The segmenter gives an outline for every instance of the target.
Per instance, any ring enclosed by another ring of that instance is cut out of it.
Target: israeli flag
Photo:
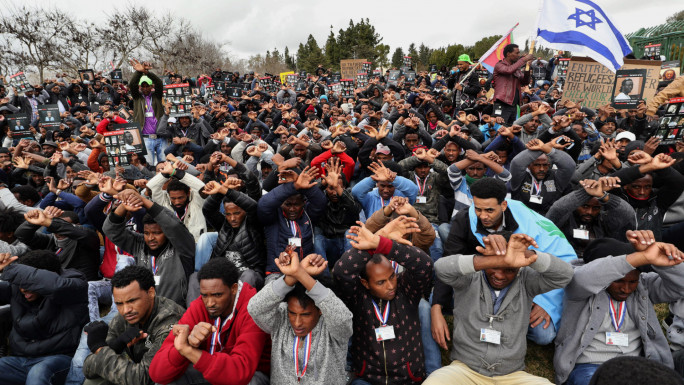
[[[544,0],[537,25],[537,36],[547,42],[546,46],[560,50],[571,51],[574,56],[588,56],[615,72],[624,64],[623,57],[631,53],[632,49],[628,42],[603,11],[597,4],[589,0]]]

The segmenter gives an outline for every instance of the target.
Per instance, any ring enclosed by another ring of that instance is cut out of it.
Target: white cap
[[[635,141],[636,139],[636,137],[634,133],[628,131],[625,131],[621,132],[617,135],[615,140],[618,141],[623,140],[621,139],[626,139],[630,141]]]

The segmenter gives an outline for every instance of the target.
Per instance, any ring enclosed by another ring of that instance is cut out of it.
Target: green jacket
[[[113,384],[122,385],[129,385],[152,384],[149,374],[149,368],[154,356],[171,330],[172,325],[176,324],[184,313],[184,309],[173,301],[160,296],[156,296],[153,311],[146,325],[135,325],[148,334],[148,337],[129,348],[127,347],[122,354],[118,354],[106,345],[96,354],[90,354],[85,360],[83,366],[83,372],[86,378],[102,378]],[[110,321],[107,343],[111,343],[130,326],[119,313]]]
[[[142,129],[144,127],[145,119],[145,97],[139,92],[139,82],[144,73],[136,71],[130,79],[129,83],[131,95],[133,99],[133,107],[134,111],[133,118],[133,122],[138,123]],[[164,113],[164,108],[162,100],[163,96],[163,81],[158,76],[149,71],[146,75],[153,81],[154,89],[151,95],[154,114],[158,121],[160,120]]]

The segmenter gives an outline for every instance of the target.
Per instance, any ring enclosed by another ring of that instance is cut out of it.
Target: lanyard
[[[64,249],[60,247],[55,253],[57,255],[59,255],[63,250]]]
[[[293,237],[297,237],[301,238],[301,231],[296,221],[292,221],[288,220],[288,223]]]
[[[220,336],[222,330],[227,323],[233,319],[237,311],[236,312],[237,305],[241,291],[242,287],[242,281],[238,281],[238,290],[234,300],[232,312],[230,314],[221,324],[219,316],[215,321],[214,324],[216,331],[212,333],[211,340],[210,350],[210,354],[213,355],[216,350],[216,345],[220,346],[218,352],[222,351],[223,348]],[[227,333],[225,333],[229,335],[233,325],[232,322]]]
[[[533,195],[541,196],[541,183],[537,183],[536,179],[533,176],[532,181],[534,188],[533,190],[536,190],[537,193]]]
[[[613,298],[609,298],[610,302],[609,311],[610,311],[611,321],[616,331],[620,333],[620,328],[623,326],[625,318],[625,313],[626,301],[617,302],[616,305],[612,299]]]
[[[399,265],[398,263],[394,261],[390,261],[392,267],[396,275],[397,274],[399,273]]]
[[[419,189],[419,194],[420,196],[424,196],[427,181],[428,177],[426,177],[422,184],[422,188],[421,189],[420,179],[417,175],[416,177],[416,181]]]
[[[384,207],[385,206],[384,199],[380,196],[381,203],[381,207]]]
[[[158,266],[157,267],[156,261],[156,257],[154,256],[150,256],[150,260],[151,262],[153,275],[156,275]]]
[[[185,130],[180,129],[180,131],[183,135],[183,137],[187,137],[187,131],[188,131],[187,129]]]
[[[178,214],[174,209],[174,212],[178,219],[182,222],[183,222],[185,217],[186,217],[188,210],[189,203],[185,207],[184,212],[182,216],[178,216]]]
[[[311,351],[312,332],[309,332],[305,339],[305,353],[303,363],[303,367],[300,374],[299,363],[299,353],[300,341],[305,338],[296,337],[293,346],[293,353],[295,369],[295,373],[298,381],[298,383],[305,374],[307,369]]]
[[[388,320],[390,308],[390,301],[387,301],[384,311],[381,313],[379,307],[376,302],[372,299],[371,300],[373,305],[376,318],[380,321],[381,325],[382,326],[386,326]]]

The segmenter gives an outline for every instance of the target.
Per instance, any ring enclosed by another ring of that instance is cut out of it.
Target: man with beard
[[[164,113],[164,107],[162,103],[163,93],[163,81],[156,75],[148,70],[152,67],[146,63],[141,63],[136,60],[131,59],[130,63],[135,71],[129,82],[131,95],[133,99],[133,121],[139,124],[142,129],[142,133],[147,151],[146,158],[149,164],[154,165],[158,162],[163,162],[163,147],[165,147],[165,140],[158,136],[157,131],[158,122]]]
[[[202,214],[202,210],[205,200],[202,190],[205,184],[196,177],[185,171],[189,167],[180,161],[174,162],[166,161],[160,173],[153,177],[147,184],[147,188],[151,191],[153,200],[160,205],[172,210],[176,216],[187,228],[193,236],[196,242],[202,234],[207,231],[206,221]]]
[[[613,194],[609,194],[610,185],[619,183],[615,178],[605,177],[598,180],[585,179],[579,182],[582,188],[574,191],[556,201],[547,212],[546,217],[559,227],[575,250],[578,258],[582,258],[585,247],[594,239],[609,238],[623,240],[625,231],[636,227],[634,209],[624,200]]]

